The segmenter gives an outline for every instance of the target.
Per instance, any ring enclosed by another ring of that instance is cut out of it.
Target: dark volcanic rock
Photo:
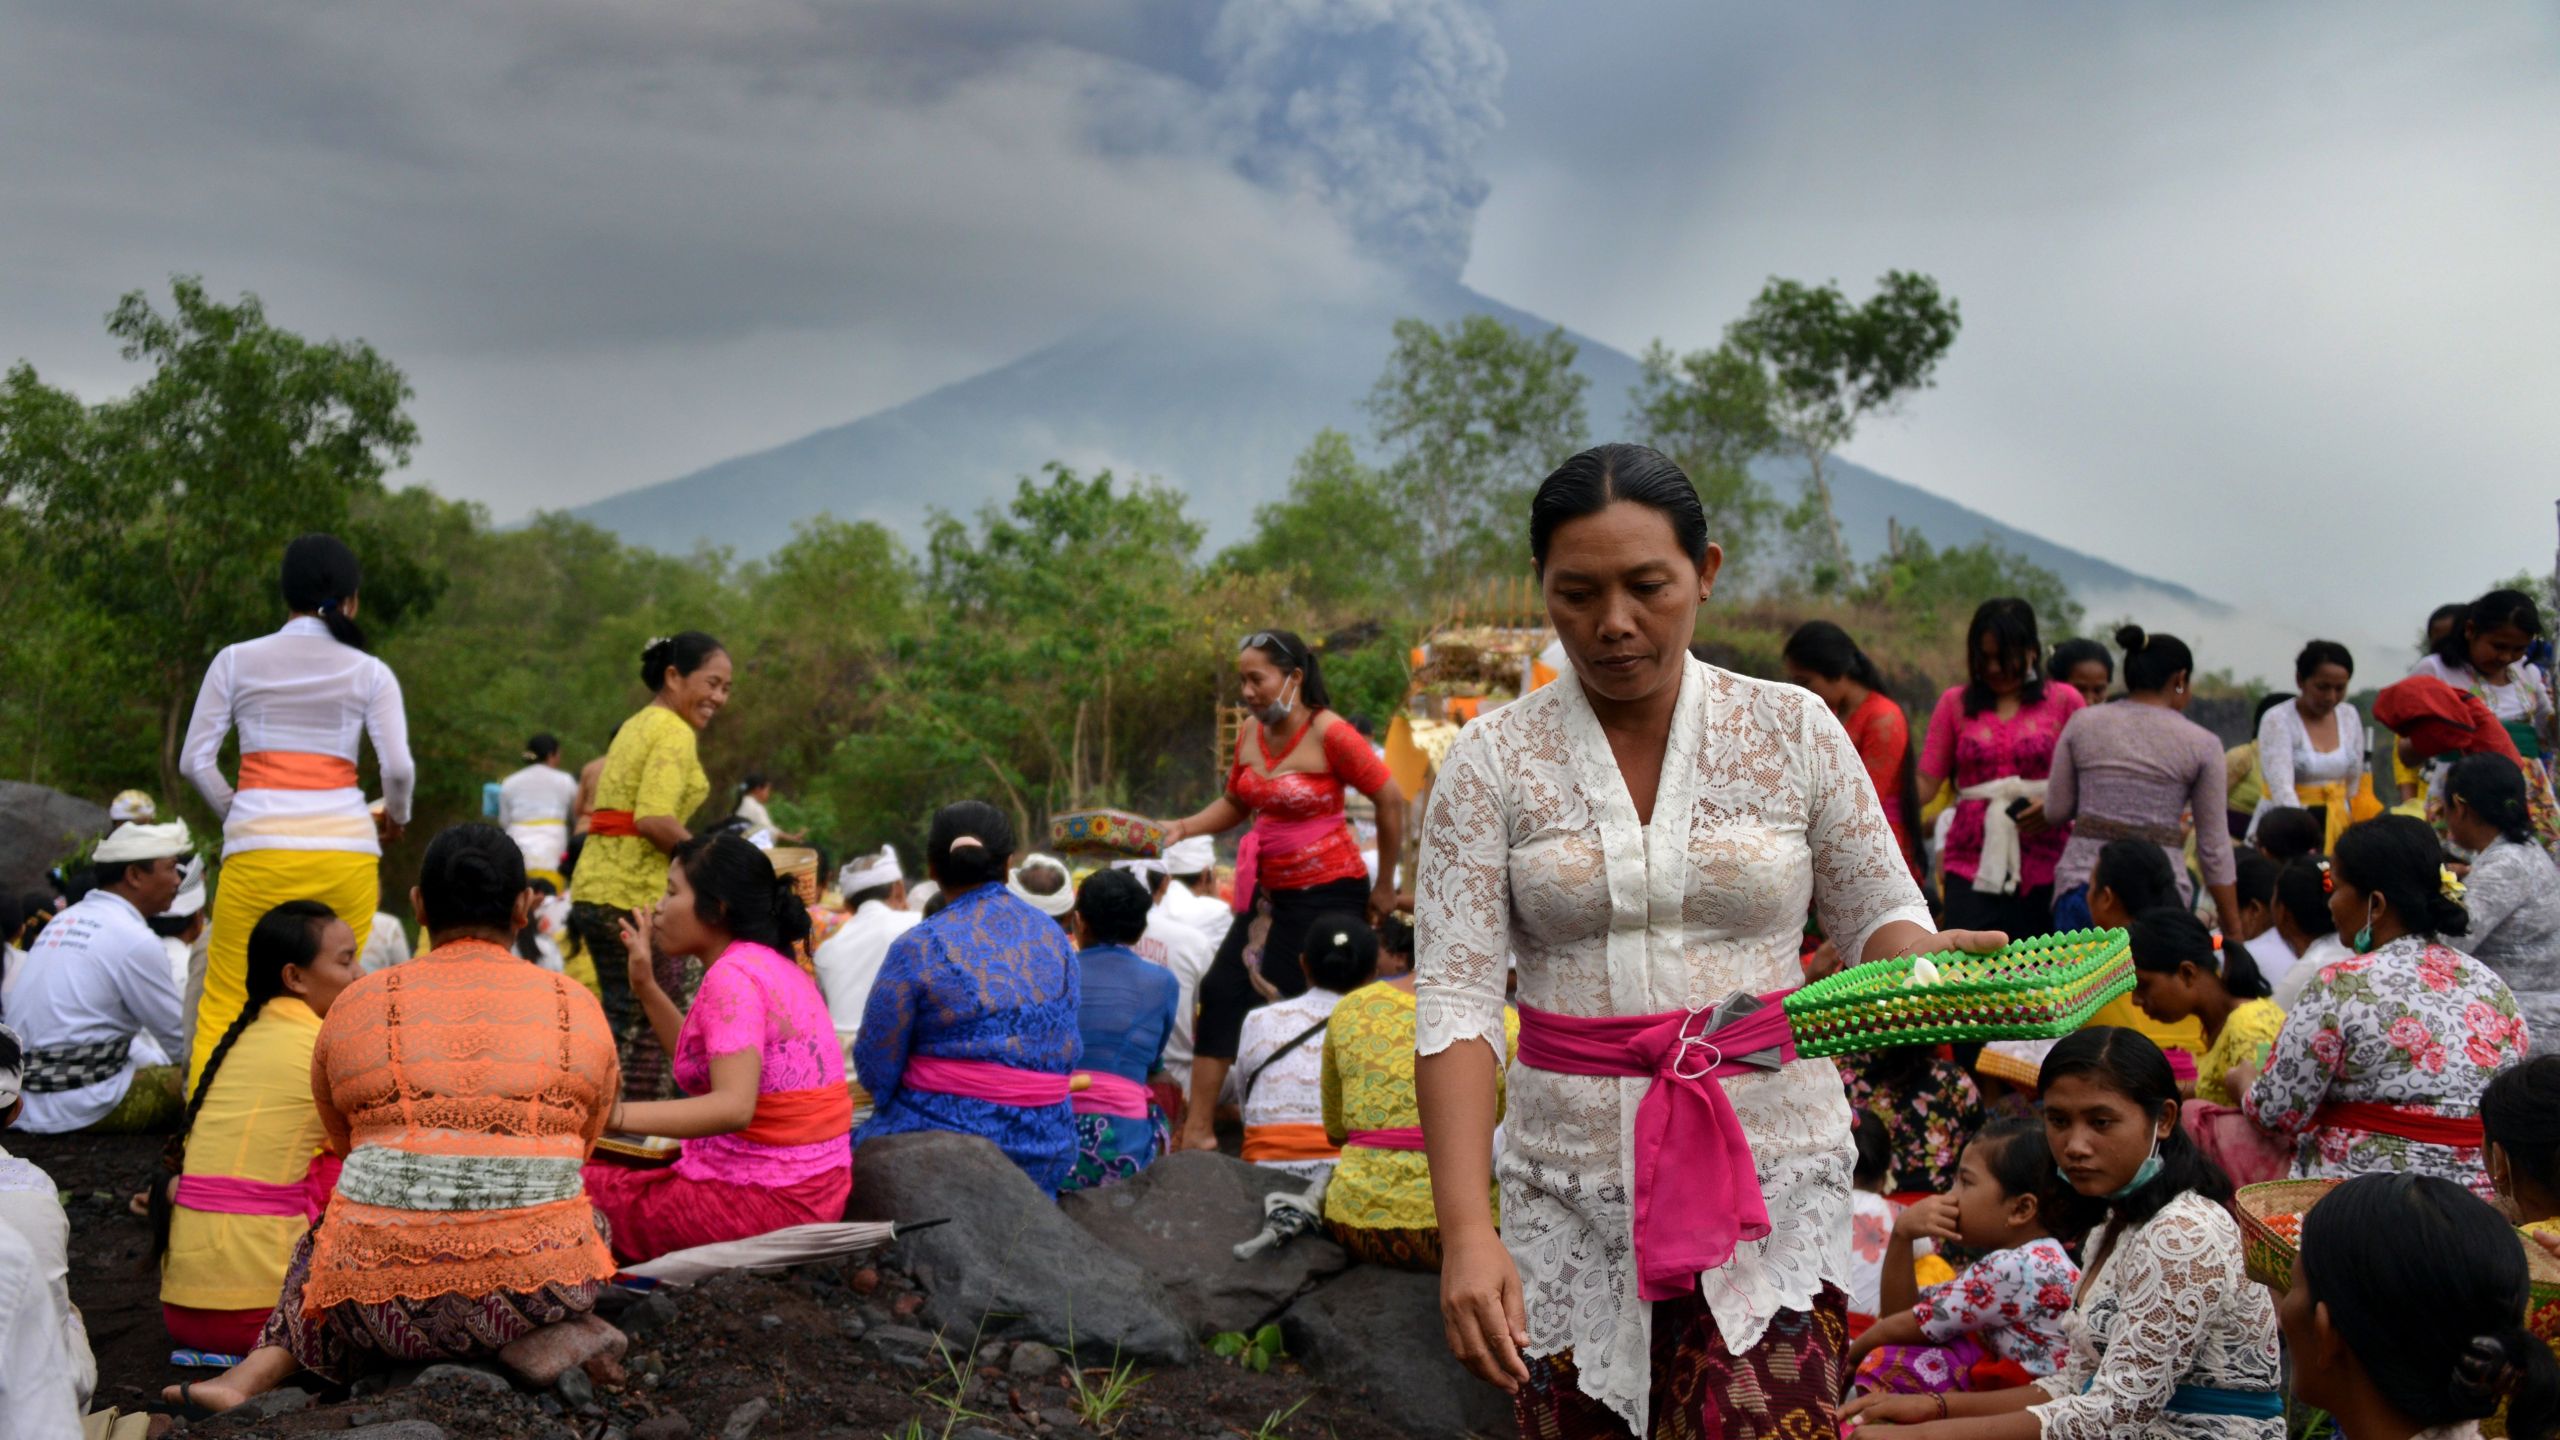
[[[1212,1152],[1189,1151],[1168,1154],[1131,1179],[1062,1197],[1059,1210],[1096,1239],[1143,1269],[1163,1290],[1174,1311],[1194,1333],[1248,1332],[1274,1319],[1298,1297],[1351,1264],[1344,1250],[1320,1234],[1309,1234],[1240,1262],[1231,1250],[1263,1229],[1263,1198],[1276,1191],[1305,1190],[1305,1181]]]
[[[857,1184],[850,1219],[907,1221],[944,1218],[951,1222],[901,1239],[898,1245],[911,1270],[931,1269],[924,1319],[962,1344],[981,1333],[1034,1339],[1099,1360],[1119,1356],[1157,1363],[1182,1363],[1194,1354],[1191,1332],[1144,1269],[1111,1249],[1096,1244],[992,1144],[975,1136],[923,1133],[880,1138],[861,1146],[856,1159]]]
[[[1511,1399],[1467,1372],[1447,1351],[1439,1306],[1439,1277],[1361,1265],[1293,1305],[1281,1322],[1289,1350],[1331,1389],[1362,1397],[1383,1420],[1412,1435],[1433,1438],[1514,1432]]]

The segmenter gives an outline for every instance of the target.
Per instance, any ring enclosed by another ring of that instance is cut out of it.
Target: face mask
[[[2161,1173],[2164,1163],[2160,1153],[2160,1143],[2155,1137],[2155,1143],[2146,1159],[2138,1166],[2135,1175],[2123,1186],[2109,1193],[2107,1199],[2121,1199],[2151,1182]]]
[[[1258,713],[1256,719],[1267,728],[1276,728],[1285,724],[1296,709],[1297,686],[1294,680],[1285,683],[1280,697],[1270,706]]]

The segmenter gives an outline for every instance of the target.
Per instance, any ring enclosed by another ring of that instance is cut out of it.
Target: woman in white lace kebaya
[[[1532,553],[1572,674],[1467,726],[1443,764],[1424,831],[1417,916],[1417,1084],[1443,1245],[1443,1307],[1452,1351],[1476,1373],[1516,1395],[1524,1437],[1831,1435],[1842,1389],[1852,1156],[1849,1110],[1834,1066],[1771,1047],[1774,1005],[1751,1014],[1752,1000],[1799,984],[1798,944],[1809,905],[1840,953],[1868,960],[1959,945],[1987,949],[1999,936],[1936,933],[1858,753],[1826,706],[1807,691],[1730,674],[1686,653],[1719,563],[1692,485],[1672,462],[1644,447],[1611,444],[1574,456],[1544,482],[1532,507]],[[1499,1236],[1488,1203],[1508,955],[1518,960],[1521,1037],[1505,1131]]]
[[[2072,1345],[2064,1369],[2019,1389],[1934,1396],[1867,1396],[1846,1407],[1865,1440],[2280,1440],[2285,1433],[2276,1321],[2268,1290],[2247,1276],[2227,1179],[2199,1152],[2179,1123],[2177,1082],[2161,1049],[2137,1031],[2092,1026],[2057,1042],[2039,1073],[2048,1138],[2063,1175],[2080,1195],[2106,1204],[2105,1219],[2083,1244],[2081,1288],[2064,1326]]]

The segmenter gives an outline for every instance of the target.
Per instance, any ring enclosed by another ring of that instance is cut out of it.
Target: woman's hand
[[[1913,1241],[1928,1239],[1952,1245],[1961,1243],[1957,1206],[1953,1196],[1942,1194],[1927,1197],[1910,1205],[1896,1216],[1893,1225],[1893,1234],[1897,1237]]]
[[[2032,836],[2043,833],[2049,828],[2044,804],[2040,799],[2029,802],[2016,813],[2015,824],[2021,836]]]
[[[1955,930],[1932,932],[1922,925],[1909,922],[1894,922],[1880,927],[1868,938],[1860,958],[1861,964],[1894,958],[1957,951],[1976,954],[1993,953],[2009,943],[2009,935],[1999,931]]]
[[[1162,833],[1162,848],[1169,848],[1187,838],[1189,834],[1187,818],[1160,822]]]
[[[1871,1392],[1852,1399],[1842,1407],[1841,1418],[1844,1424],[1869,1425],[1917,1425],[1940,1419],[1944,1405],[1938,1397]]]
[[[644,913],[636,925],[633,919],[620,920],[620,931],[627,955],[627,981],[634,995],[641,996],[657,989],[652,948],[653,921]]]
[[[2242,1059],[2227,1069],[2222,1082],[2233,1097],[2244,1097],[2254,1086],[2263,1069],[2262,1063],[2252,1059]]]
[[[1373,928],[1382,925],[1385,921],[1410,908],[1411,900],[1397,889],[1391,876],[1382,876],[1373,889],[1368,901],[1368,919]]]
[[[1803,962],[1804,978],[1809,983],[1839,973],[1844,967],[1836,945],[1826,938]]]
[[[1441,1303],[1447,1343],[1453,1356],[1471,1373],[1508,1393],[1515,1393],[1530,1380],[1523,1353],[1528,1343],[1524,1295],[1516,1265],[1494,1230],[1489,1227],[1446,1244],[1442,1269]]]

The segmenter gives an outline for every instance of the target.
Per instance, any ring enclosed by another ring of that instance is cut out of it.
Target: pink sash
[[[1345,1148],[1363,1148],[1379,1150],[1418,1152],[1426,1149],[1423,1129],[1417,1126],[1351,1131],[1344,1142]]]
[[[1762,1008],[1715,1031],[1691,1030],[1707,1023],[1707,1015],[1678,1012],[1632,1017],[1572,1017],[1521,1006],[1518,1060],[1531,1067],[1555,1073],[1651,1079],[1634,1122],[1633,1239],[1641,1300],[1661,1301],[1697,1293],[1700,1273],[1728,1264],[1739,1242],[1765,1238],[1772,1229],[1748,1138],[1721,1084],[1710,1083],[1725,1076],[1768,1072],[1731,1058],[1775,1048],[1782,1062],[1798,1058],[1789,1020],[1778,1004],[1782,992],[1764,996]]]
[[[1087,1088],[1074,1092],[1070,1097],[1073,1112],[1080,1115],[1089,1114],[1134,1120],[1147,1120],[1151,1112],[1152,1093],[1144,1084],[1107,1072],[1079,1072],[1076,1077],[1088,1081]]]
[[[174,1203],[199,1213],[317,1219],[325,1209],[343,1162],[335,1155],[316,1156],[302,1181],[268,1182],[237,1177],[190,1174],[178,1177],[172,1197]]]
[[[1071,1097],[1069,1075],[1030,1071],[994,1062],[917,1055],[909,1060],[901,1082],[905,1087],[1022,1108],[1041,1108],[1065,1102]]]

